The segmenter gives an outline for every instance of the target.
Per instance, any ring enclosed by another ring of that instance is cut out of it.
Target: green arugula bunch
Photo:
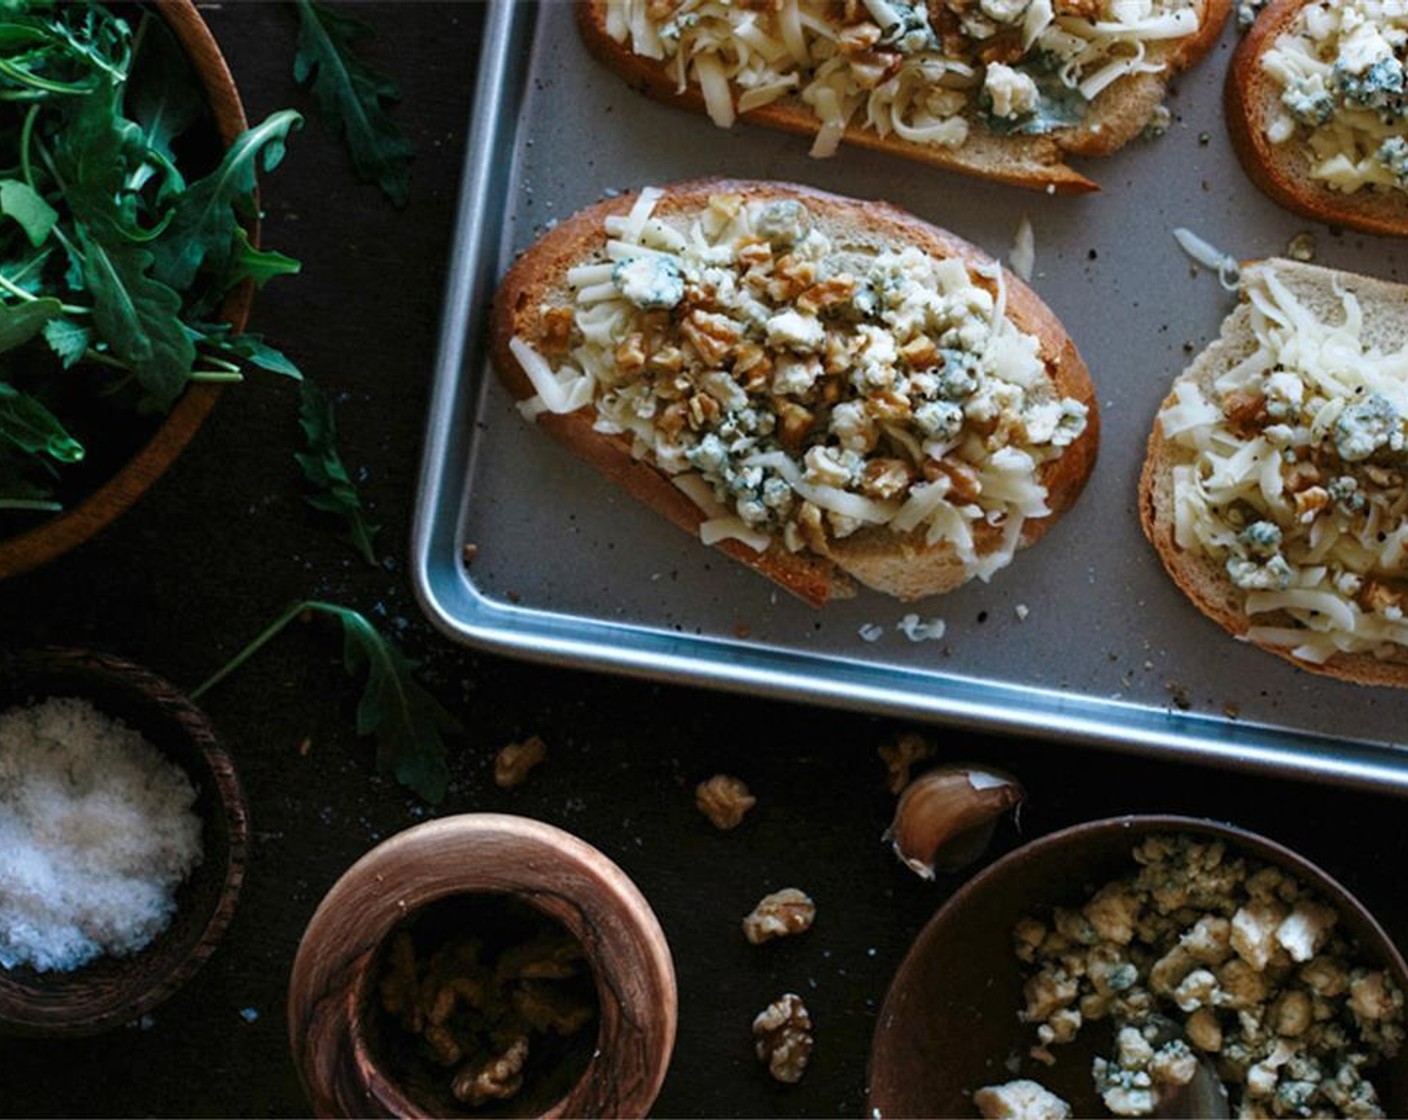
[[[298,261],[251,245],[244,225],[256,216],[255,175],[280,163],[289,132],[302,124],[298,113],[282,110],[240,135],[218,161],[208,152],[206,173],[191,179],[186,154],[197,150],[204,103],[201,89],[180,46],[161,20],[147,11],[134,27],[101,5],[0,0],[0,508],[56,509],[52,488],[60,467],[83,459],[86,447],[64,422],[78,392],[103,399],[111,416],[166,411],[193,380],[240,380],[243,362],[297,378],[300,371],[282,354],[251,334],[237,334],[215,318],[224,295],[247,279],[260,286],[276,276],[299,271]]]

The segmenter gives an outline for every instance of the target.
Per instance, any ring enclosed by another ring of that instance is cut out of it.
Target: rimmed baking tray
[[[1168,580],[1137,524],[1136,485],[1148,428],[1171,379],[1215,334],[1233,298],[1183,256],[1170,232],[1182,225],[1243,258],[1283,253],[1296,233],[1313,232],[1321,262],[1395,279],[1406,258],[1394,242],[1315,227],[1275,208],[1250,185],[1235,162],[1221,120],[1221,87],[1235,31],[1174,88],[1169,132],[1084,167],[1105,189],[1090,198],[1057,198],[979,182],[852,149],[829,161],[810,160],[804,139],[744,126],[722,133],[701,117],[646,100],[590,59],[576,37],[570,4],[504,2],[488,10],[422,470],[413,545],[414,583],[431,622],[461,642],[515,656],[656,678],[1408,793],[1408,748],[1400,747],[1402,696],[1317,677],[1230,638],[1195,611]],[[813,610],[634,503],[522,419],[488,367],[483,340],[489,296],[512,255],[556,220],[616,189],[717,174],[800,181],[860,198],[886,198],[1005,257],[1020,218],[1030,218],[1038,242],[1033,286],[1065,322],[1093,372],[1104,416],[1100,463],[1080,504],[1042,541],[994,578],[909,607],[872,593]],[[909,613],[947,622],[943,639],[911,642],[896,625]]]

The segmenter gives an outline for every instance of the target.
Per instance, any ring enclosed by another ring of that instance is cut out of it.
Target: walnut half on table
[[[787,1084],[795,1084],[800,1080],[806,1068],[814,1045],[810,1016],[801,998],[794,993],[786,993],[756,1017],[753,1023],[756,1053],[760,1061],[765,1063],[773,1078]]]

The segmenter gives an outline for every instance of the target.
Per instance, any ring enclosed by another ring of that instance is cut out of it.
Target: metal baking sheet
[[[420,484],[413,561],[417,593],[431,621],[457,640],[513,656],[1097,745],[1408,793],[1408,748],[1400,746],[1402,694],[1323,679],[1229,638],[1188,603],[1168,579],[1137,525],[1135,485],[1151,420],[1172,378],[1217,332],[1233,298],[1183,256],[1170,232],[1182,225],[1242,258],[1284,253],[1291,238],[1309,228],[1321,262],[1396,279],[1406,262],[1402,245],[1313,225],[1277,209],[1254,189],[1236,164],[1220,117],[1221,89],[1235,30],[1172,91],[1173,124],[1164,136],[1081,166],[1105,188],[1098,196],[1058,198],[971,180],[855,149],[826,162],[809,159],[805,139],[745,126],[720,132],[704,117],[648,101],[591,60],[577,39],[570,4],[506,2],[489,10]],[[908,607],[871,592],[815,611],[689,537],[613,487],[520,417],[488,366],[482,339],[489,296],[510,258],[555,221],[615,190],[719,174],[799,181],[860,198],[887,198],[1005,258],[1020,218],[1032,220],[1037,247],[1033,286],[1067,325],[1092,370],[1104,416],[1100,461],[1084,497],[1048,536],[994,578]],[[895,625],[908,612],[948,623],[942,640],[911,643]],[[460,559],[467,543],[478,547],[471,565]]]

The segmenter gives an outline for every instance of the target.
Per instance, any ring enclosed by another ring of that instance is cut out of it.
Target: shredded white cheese
[[[999,0],[952,11],[950,20],[936,29],[923,0],[864,0],[863,6],[844,6],[825,0],[784,0],[762,5],[715,0],[608,0],[606,33],[643,57],[664,61],[681,92],[693,85],[702,95],[710,118],[721,127],[731,127],[738,112],[748,113],[789,95],[811,110],[819,127],[811,153],[819,159],[832,155],[849,127],[925,145],[956,148],[966,143],[974,125],[1002,133],[1041,134],[1080,123],[1088,103],[1128,74],[1163,71],[1165,63],[1149,48],[1196,34],[1200,15],[1195,0],[1111,0],[1100,4],[1096,20],[1055,11],[1051,0]],[[1013,59],[1005,46],[1013,35],[1020,40],[1020,55]]]
[[[1338,296],[1339,314],[1326,320],[1311,311],[1278,275],[1280,265],[1314,276],[1315,267],[1270,261],[1247,270],[1245,316],[1258,348],[1207,386],[1181,380],[1158,421],[1178,460],[1173,469],[1175,540],[1181,549],[1204,553],[1223,564],[1245,614],[1253,621],[1249,639],[1286,648],[1299,659],[1320,664],[1338,652],[1385,654],[1408,643],[1408,581],[1404,577],[1404,542],[1408,540],[1408,344],[1387,352],[1376,346],[1355,291],[1322,283]],[[1288,618],[1291,623],[1258,621],[1269,616]]]
[[[1261,59],[1261,66],[1280,98],[1268,122],[1267,136],[1273,145],[1297,143],[1310,162],[1310,177],[1330,190],[1352,193],[1368,186],[1408,192],[1408,74],[1408,6],[1400,0],[1320,0],[1302,7]]]
[[[593,407],[595,431],[623,441],[672,479],[702,513],[701,537],[708,544],[737,539],[760,553],[771,546],[826,555],[834,543],[864,530],[915,534],[931,546],[948,546],[970,575],[986,580],[1012,560],[1027,520],[1050,515],[1041,470],[1086,430],[1086,405],[1056,394],[1036,337],[1019,330],[1006,313],[1006,287],[995,261],[981,273],[902,245],[838,253],[805,203],[789,197],[751,201],[740,195],[714,195],[696,214],[656,214],[661,192],[651,189],[605,224],[606,261],[586,261],[568,270],[568,302],[542,308],[540,338],[513,338],[509,347],[537,392],[522,408],[528,417]]]

